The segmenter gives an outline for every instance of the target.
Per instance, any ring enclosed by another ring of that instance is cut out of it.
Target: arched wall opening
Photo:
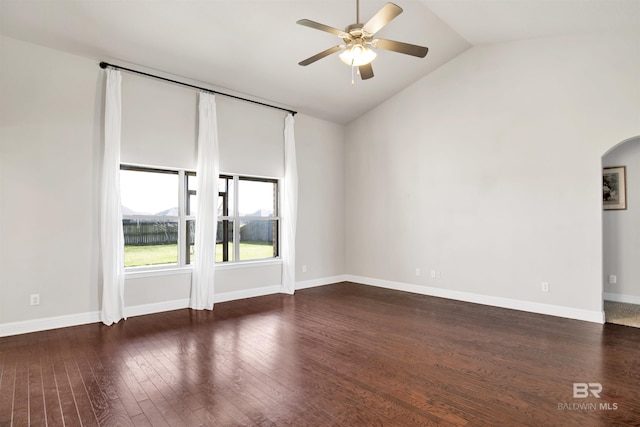
[[[602,210],[602,226],[603,300],[640,305],[640,135],[620,142],[607,151],[602,157],[602,168],[624,167],[625,176],[626,205],[624,209]]]

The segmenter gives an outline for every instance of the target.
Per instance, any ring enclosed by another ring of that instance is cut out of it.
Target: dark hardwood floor
[[[217,304],[213,313],[184,310],[131,318],[112,327],[94,324],[10,337],[0,338],[0,426],[127,426],[203,425],[212,426],[250,425],[329,426],[463,426],[603,426],[640,425],[640,329],[609,324],[602,325],[471,304],[347,283],[298,291],[295,296],[275,295]],[[573,383],[601,383],[601,397],[573,398]]]

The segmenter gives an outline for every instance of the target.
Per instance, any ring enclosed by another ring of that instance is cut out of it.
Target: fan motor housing
[[[359,23],[354,23],[356,24],[352,24],[345,28],[345,32],[349,34],[350,35],[352,39],[364,38],[368,38],[372,37],[372,35],[363,30],[363,24]]]

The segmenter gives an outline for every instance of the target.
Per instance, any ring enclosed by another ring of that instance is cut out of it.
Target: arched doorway
[[[602,156],[603,176],[603,202],[604,206],[602,219],[603,237],[603,297],[606,322],[622,324],[629,326],[640,327],[640,157],[640,136],[622,141]],[[606,202],[607,194],[611,195],[610,201]]]

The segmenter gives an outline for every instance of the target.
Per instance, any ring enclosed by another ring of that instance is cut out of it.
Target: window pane
[[[233,179],[229,177],[223,177],[219,179],[218,192],[219,190],[218,207],[218,216],[229,216],[233,215]]]
[[[219,196],[217,206],[219,216],[228,216],[232,215],[233,203],[233,178],[223,177],[219,179],[218,186]],[[194,216],[197,214],[197,205],[198,201],[197,194],[197,179],[195,175],[187,174],[187,215]]]
[[[179,177],[177,173],[168,173],[147,171],[129,170],[120,170],[121,196],[123,215],[133,215],[137,214],[167,216],[178,216],[178,193]]]
[[[268,258],[272,258],[278,256],[277,251],[277,240],[278,232],[276,220],[254,220],[250,221],[243,221],[240,227],[240,260],[247,260]]]
[[[186,215],[191,216],[195,216],[197,212],[197,195],[195,194],[189,194],[188,192]]]
[[[238,192],[239,194],[239,216],[272,217],[277,215],[276,209],[277,203],[277,184],[274,182],[269,182],[253,180],[240,179]]]
[[[123,225],[125,246],[124,250],[125,254],[125,267],[143,266],[165,264],[177,264],[178,260],[178,221],[138,219],[123,219]]]
[[[191,216],[191,215],[195,216],[197,211],[197,193],[196,195],[197,187],[197,179],[195,174],[190,173],[186,173],[185,176],[187,183],[186,187],[187,189],[186,193],[187,195],[187,203],[185,211],[187,215]]]
[[[189,173],[185,173],[185,174],[187,181],[187,190],[193,191],[197,191],[197,178],[194,172],[187,172]]]
[[[217,221],[218,223],[216,242],[216,249],[215,262],[223,262],[232,261],[234,257],[233,238],[233,221],[226,220]],[[186,264],[192,264],[195,260],[195,221],[189,220],[187,224],[188,244],[189,250],[186,257]],[[226,242],[224,238],[225,232],[227,237]]]
[[[194,250],[195,236],[195,220],[186,220],[186,234],[187,242],[186,246],[185,263],[186,265],[193,263],[195,254]]]
[[[218,225],[216,243],[216,262],[225,262],[234,260],[233,230],[233,221],[226,220],[218,221]]]

